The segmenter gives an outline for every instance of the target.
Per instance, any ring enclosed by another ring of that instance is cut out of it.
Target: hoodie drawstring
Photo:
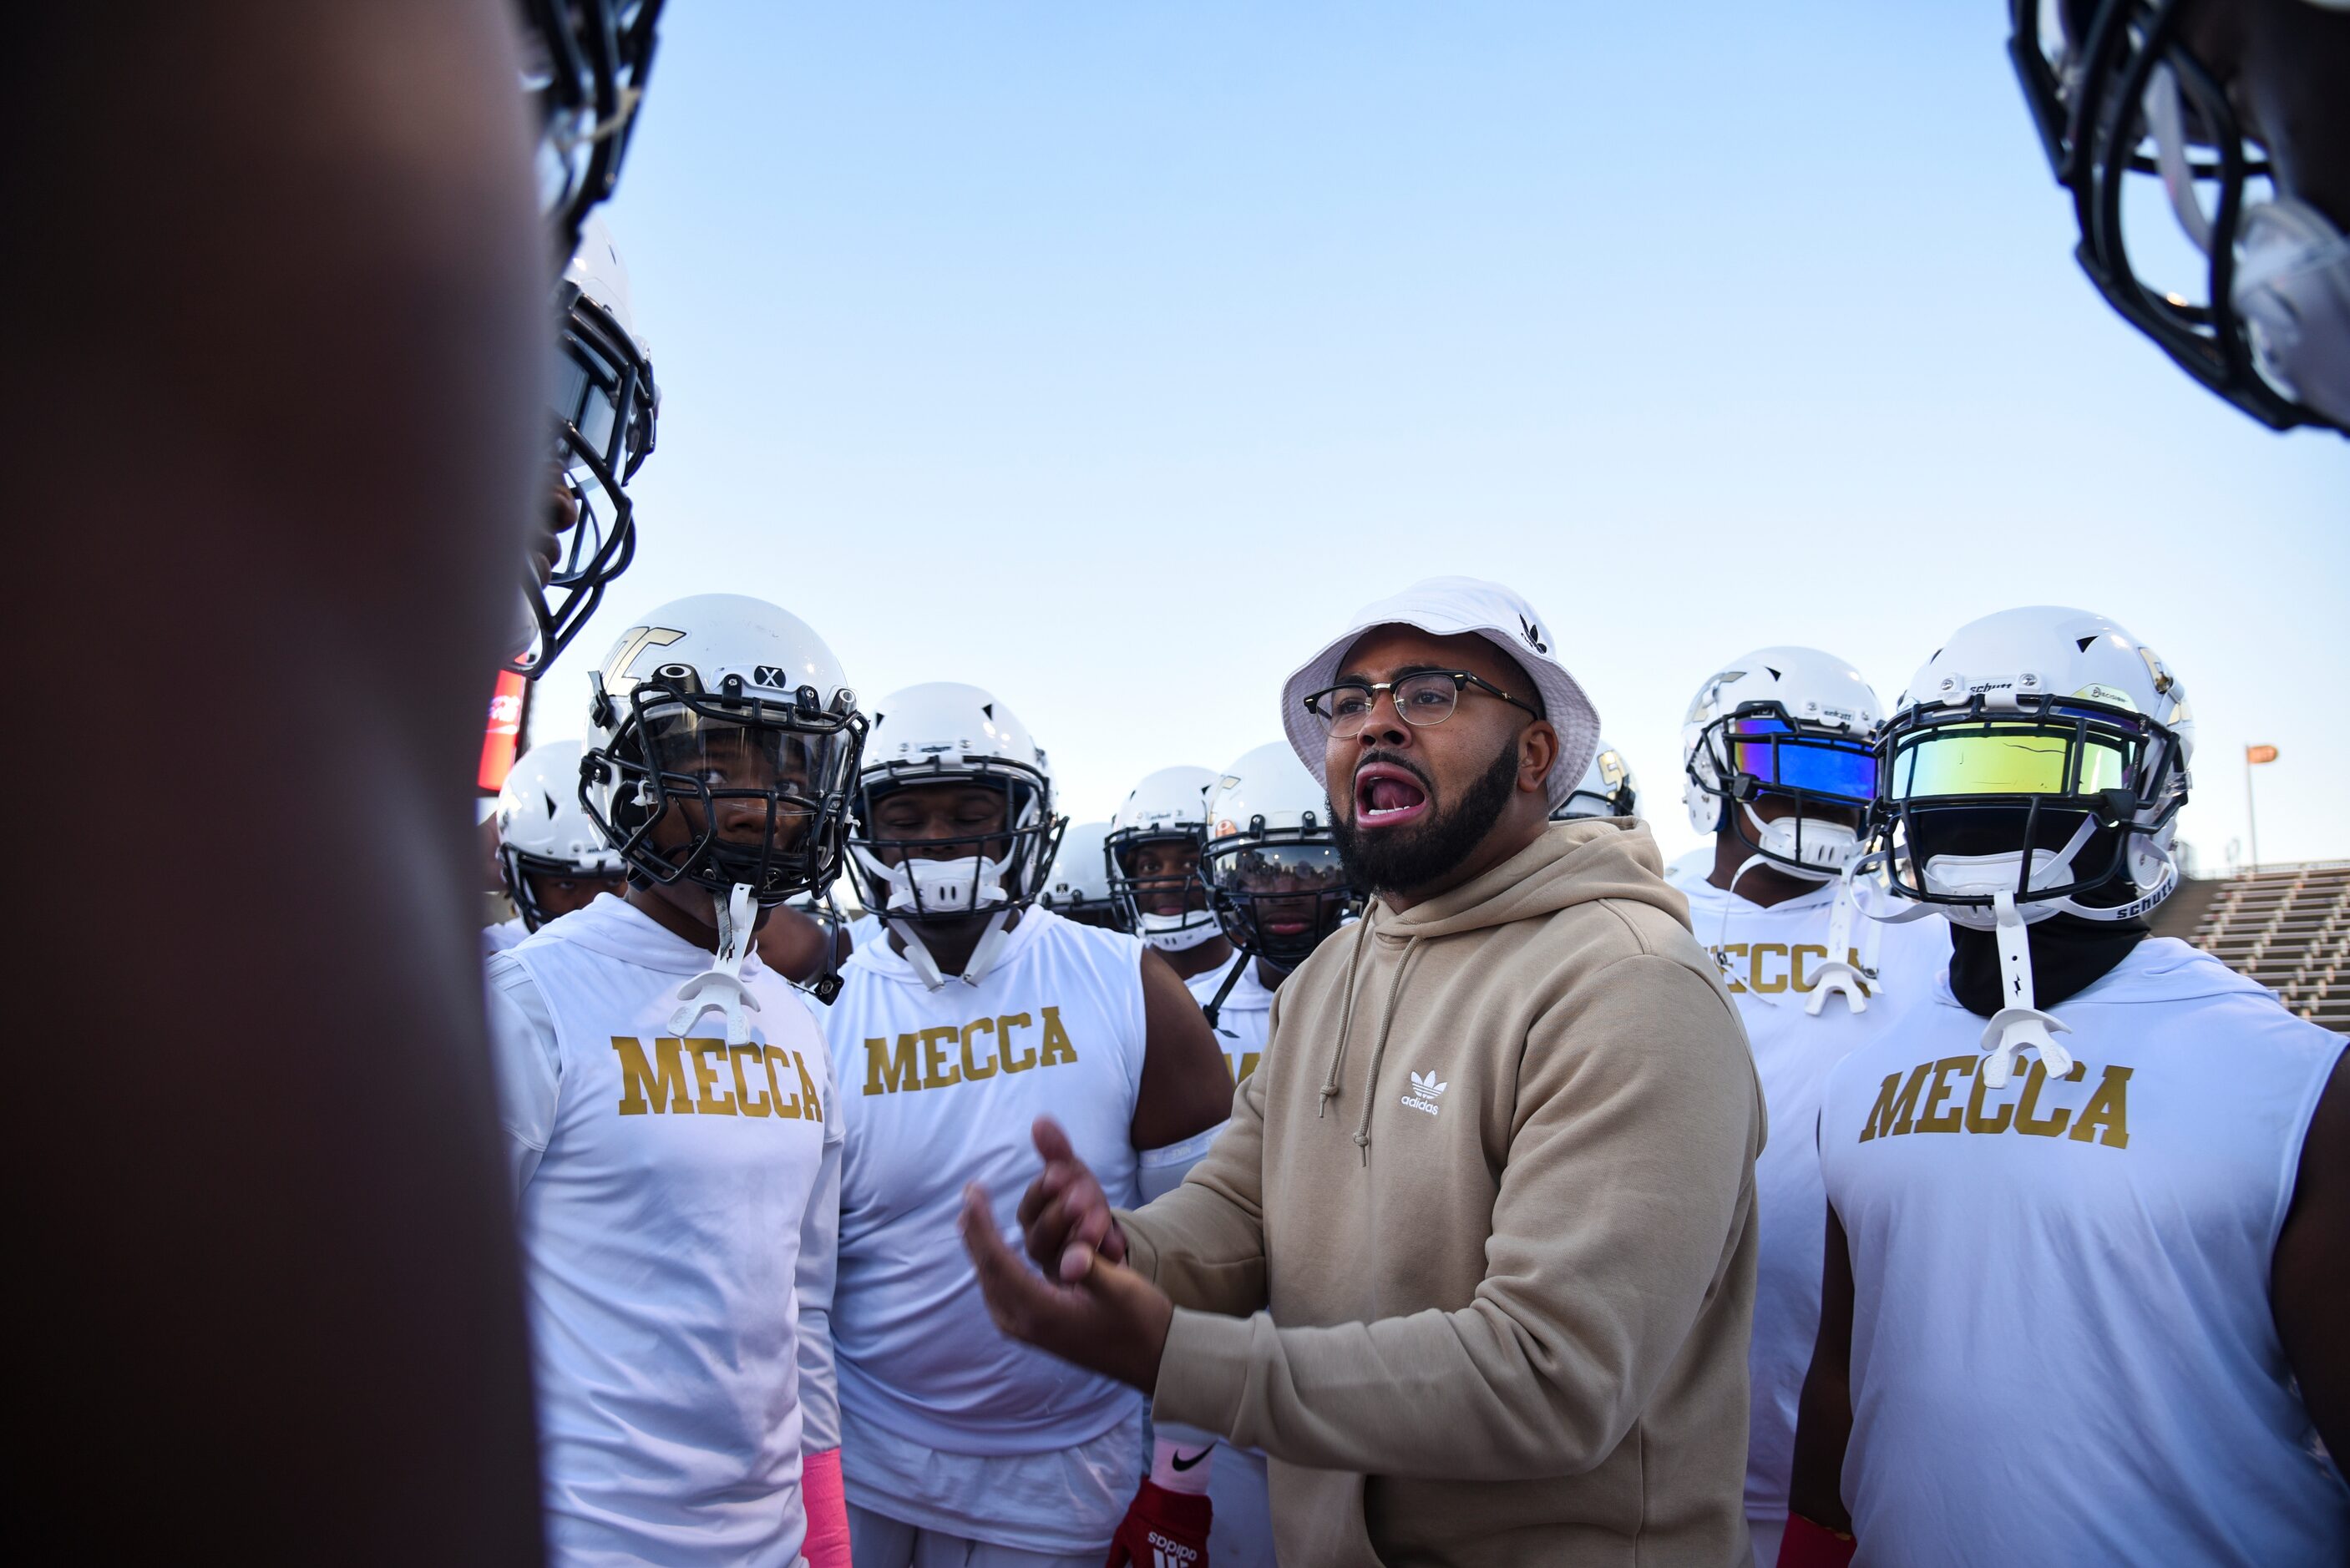
[[[1389,990],[1369,1064],[1369,1073],[1362,1112],[1353,1140],[1361,1151],[1363,1164],[1367,1167],[1367,1151],[1370,1141],[1369,1127],[1376,1099],[1377,1083],[1400,992],[1409,970],[1419,950],[1419,940],[1416,937],[1407,937],[1405,951],[1399,961],[1396,974]]]
[[[1342,1009],[1341,1033],[1323,1085],[1317,1095],[1317,1119],[1326,1113],[1328,1100],[1338,1094],[1338,1079],[1347,1050],[1351,1031],[1357,981],[1364,950],[1376,920],[1376,909],[1369,909],[1357,927],[1357,934],[1350,958]]]

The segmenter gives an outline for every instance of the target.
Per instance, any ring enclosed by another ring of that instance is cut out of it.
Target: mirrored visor
[[[1929,730],[1905,739],[1896,751],[1892,771],[1891,798],[2006,795],[2086,795],[2129,787],[2131,747],[2117,737],[2056,730],[2039,725],[1991,723],[1958,729]]]
[[[1803,733],[1784,720],[1764,715],[1732,718],[1726,726],[1725,741],[1732,770],[1752,775],[1766,787],[1836,796],[1857,802],[1869,801],[1875,794],[1876,763],[1871,749],[1864,742]]]
[[[1247,846],[1213,854],[1210,874],[1219,888],[1231,893],[1265,897],[1316,894],[1347,888],[1347,879],[1336,847],[1328,845],[1270,844]]]

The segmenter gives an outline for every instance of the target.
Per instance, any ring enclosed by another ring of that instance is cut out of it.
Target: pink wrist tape
[[[832,1449],[803,1457],[802,1496],[806,1520],[806,1532],[802,1552],[811,1568],[851,1568],[850,1538],[838,1449]]]

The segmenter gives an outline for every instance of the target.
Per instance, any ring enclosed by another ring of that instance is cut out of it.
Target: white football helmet
[[[622,634],[591,678],[590,727],[581,796],[591,821],[634,872],[660,884],[687,880],[710,888],[722,902],[741,886],[764,908],[829,885],[839,873],[865,723],[832,650],[807,624],[775,606],[743,596],[708,594],[655,608]],[[743,806],[757,807],[756,837],[748,831]]]
[[[2082,610],[2039,606],[1998,613],[1965,626],[1917,672],[1898,712],[1884,726],[1879,830],[1893,893],[1936,906],[1956,924],[1993,928],[1999,895],[2007,894],[2025,924],[2063,911],[2097,921],[2141,916],[2170,893],[2178,875],[2171,849],[2177,813],[2188,795],[2194,725],[2182,684],[2154,653],[2112,619]]]
[[[1349,883],[1336,846],[1324,783],[1307,771],[1289,744],[1277,742],[1253,748],[1228,766],[1210,798],[1208,829],[1200,866],[1215,916],[1230,940],[1280,970],[1293,969],[1362,906],[1361,893]]]
[[[1638,782],[1619,751],[1602,738],[1589,767],[1565,803],[1550,813],[1553,822],[1591,817],[1632,817],[1638,815]]]
[[[578,517],[556,535],[557,558],[544,583],[534,567],[525,578],[526,640],[510,666],[522,674],[536,676],[568,645],[594,612],[607,588],[631,563],[636,542],[632,504],[624,488],[654,447],[660,397],[646,344],[635,326],[628,271],[600,215],[591,214],[557,292],[561,320],[553,384],[556,463]]]
[[[1110,892],[1129,930],[1160,951],[1184,951],[1219,936],[1219,924],[1208,907],[1197,873],[1197,857],[1207,832],[1207,794],[1217,785],[1218,774],[1204,767],[1175,766],[1149,774],[1129,794],[1113,818],[1104,846],[1104,867]],[[1130,871],[1132,853],[1146,844],[1167,842],[1188,845],[1193,860],[1192,869],[1180,877],[1184,910],[1179,914],[1150,913],[1142,909],[1141,895],[1163,893],[1169,877],[1139,877]],[[1191,907],[1194,891],[1200,894],[1196,909]]]
[[[876,712],[858,784],[858,835],[849,840],[853,872],[866,907],[902,921],[958,917],[991,908],[1015,909],[1033,901],[1043,889],[1065,820],[1054,817],[1049,762],[1015,715],[983,689],[954,682],[932,682],[904,689],[883,700]],[[954,838],[899,841],[880,836],[876,831],[875,805],[896,789],[939,783],[973,783],[1002,790],[1007,796],[1006,826],[1003,831]]]
[[[2037,606],[1994,614],[1964,626],[1921,668],[1880,735],[1881,767],[1870,882],[1912,902],[1892,913],[1866,908],[1872,917],[1899,920],[1937,909],[1956,925],[1994,933],[2004,1001],[1984,1029],[1982,1082],[2005,1085],[2020,1050],[2034,1049],[2052,1077],[2070,1072],[2074,1057],[2055,1038],[2067,1026],[2037,1006],[2027,926],[2062,913],[2109,924],[2144,915],[2171,892],[2178,874],[2171,850],[2177,813],[2188,795],[2194,725],[2182,685],[2158,657],[2110,618],[2076,609]]]
[[[2324,165],[2324,127],[2292,123],[2308,111],[2289,112],[2261,127],[2257,118],[2293,100],[2287,84],[2253,79],[2251,57],[2229,68],[2198,57],[2191,27],[2177,24],[2180,6],[2141,0],[2011,0],[2011,53],[2056,180],[2074,198],[2076,260],[2109,304],[2198,381],[2264,424],[2280,431],[2308,422],[2350,434],[2350,235],[2293,184]],[[2202,257],[2199,278],[2143,276],[2137,261],[2162,251],[2133,234],[2132,178],[2163,198],[2185,239]],[[2307,73],[2308,102],[2326,103],[2349,78],[2341,52],[2350,24],[2339,17],[2303,26],[2300,43],[2261,69]],[[2304,156],[2267,138],[2297,130]],[[2310,0],[2316,8],[2350,13],[2346,0]]]
[[[1065,831],[1039,902],[1063,917],[1124,931],[1121,914],[1110,895],[1106,869],[1105,843],[1111,826],[1107,821],[1073,825]]]
[[[505,888],[528,929],[536,931],[546,919],[529,879],[536,876],[600,878],[622,877],[627,867],[619,856],[602,838],[580,805],[582,745],[577,741],[556,740],[533,747],[513,763],[498,796],[495,815],[499,837],[498,858]]]
[[[1692,828],[1710,836],[1728,827],[1753,852],[1738,874],[1765,862],[1797,878],[1823,882],[1837,877],[1858,850],[1859,832],[1875,794],[1874,735],[1881,710],[1872,689],[1851,665],[1814,649],[1771,646],[1750,652],[1710,676],[1692,700],[1683,723],[1684,800]],[[1766,823],[1753,804],[1766,795],[1794,803],[1792,811]],[[1833,821],[1823,810],[1852,816],[1853,822]]]

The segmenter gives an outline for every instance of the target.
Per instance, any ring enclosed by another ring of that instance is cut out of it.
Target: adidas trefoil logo
[[[1438,1100],[1449,1087],[1449,1084],[1438,1082],[1432,1070],[1424,1074],[1417,1071],[1409,1073],[1413,1091],[1401,1098],[1401,1105],[1431,1116],[1437,1115],[1440,1108]]]

